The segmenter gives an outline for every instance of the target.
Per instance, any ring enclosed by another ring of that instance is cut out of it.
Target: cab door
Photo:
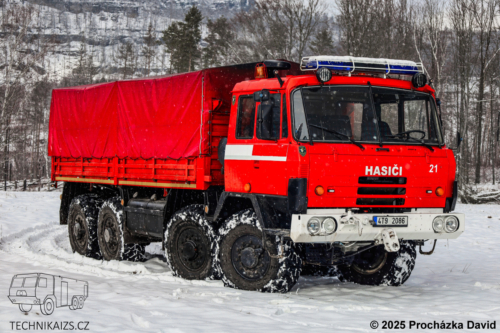
[[[282,132],[282,123],[286,124],[286,102],[285,98],[285,94],[275,93],[270,95],[270,99],[261,103],[257,106],[256,119],[256,132],[253,150],[253,173],[254,185],[251,192],[274,195],[286,195],[288,183],[287,160],[289,145],[287,138],[286,126]],[[271,107],[272,128],[267,130],[267,133],[272,132],[271,137],[263,135],[266,130],[263,129],[262,113],[265,107]],[[283,112],[285,117],[285,122],[283,122]]]
[[[251,183],[253,174],[253,163],[252,156],[255,137],[256,102],[254,100],[253,94],[242,94],[238,95],[234,95],[231,110],[227,144],[225,148],[224,163],[224,170],[225,190],[229,192],[246,192],[244,189],[245,184]]]
[[[288,134],[286,110],[286,105],[283,101],[283,96],[277,93],[270,95],[270,100],[263,102],[255,102],[253,94],[236,96],[237,103],[232,108],[228,139],[225,154],[224,170],[226,191],[279,195],[287,195],[287,174],[286,165],[289,143],[287,138]],[[263,138],[260,116],[265,105],[271,106],[272,114],[272,128],[273,138]],[[245,190],[246,183],[250,185],[250,189]],[[281,126],[284,118],[285,126]],[[284,107],[284,115],[281,113]]]

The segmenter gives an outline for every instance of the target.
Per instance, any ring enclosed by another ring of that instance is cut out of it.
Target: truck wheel
[[[48,299],[45,299],[44,303],[40,305],[41,310],[42,314],[46,315],[50,315],[53,313],[54,309],[54,301],[50,298],[46,298]]]
[[[82,309],[84,305],[84,300],[83,296],[79,296],[78,299],[78,309]]]
[[[75,295],[72,299],[71,303],[69,307],[71,310],[75,310],[78,309],[78,299]]]
[[[255,290],[265,292],[277,292],[286,293],[293,287],[299,278],[301,270],[302,261],[289,242],[284,242],[284,253],[280,253],[279,246],[279,236],[266,239],[266,248],[273,255],[283,254],[282,258],[272,258],[264,248],[262,242],[262,232],[255,213],[251,208],[235,214],[228,218],[219,231],[217,241],[218,245],[216,255],[216,267],[220,272],[224,286],[247,290]]]
[[[101,259],[101,255],[97,237],[97,222],[99,211],[103,201],[96,195],[92,194],[84,194],[73,199],[70,205],[68,217],[68,230],[71,247],[73,251],[90,258]]]
[[[141,261],[144,259],[145,249],[145,245],[129,244],[124,244],[123,226],[124,222],[123,205],[122,207],[120,197],[113,197],[104,202],[98,216],[98,224],[97,233],[99,246],[104,260],[120,260]]]
[[[217,279],[218,277],[213,268],[214,249],[215,239],[215,232],[211,224],[204,218],[203,205],[190,205],[180,210],[173,215],[165,231],[164,239],[165,255],[166,260],[174,275],[191,280]]]
[[[396,252],[386,252],[383,246],[378,246],[366,251],[362,252],[355,256],[351,266],[342,265],[338,266],[345,278],[349,281],[364,285],[372,285],[399,286],[406,282],[415,266],[416,252],[416,246],[414,242],[410,241],[400,241],[400,250]]]
[[[30,312],[32,308],[32,305],[26,304],[19,304],[19,308],[21,312]]]

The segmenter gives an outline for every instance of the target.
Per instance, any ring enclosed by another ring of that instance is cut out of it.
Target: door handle
[[[259,169],[260,165],[260,161],[258,160],[254,160],[254,164],[253,164],[255,169]]]

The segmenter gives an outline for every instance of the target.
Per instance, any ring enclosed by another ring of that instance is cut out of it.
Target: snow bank
[[[173,277],[163,261],[156,254],[161,253],[161,245],[157,243],[150,245],[147,250],[154,257],[145,263],[105,262],[88,259],[72,253],[67,235],[67,227],[58,224],[59,193],[49,192],[32,193],[0,192],[0,224],[1,228],[0,253],[0,290],[4,293],[0,300],[0,331],[11,331],[10,321],[89,321],[90,332],[242,332],[269,331],[304,332],[311,330],[329,332],[377,332],[369,327],[371,320],[413,320],[425,322],[459,321],[464,323],[468,320],[486,322],[500,319],[500,266],[498,262],[500,227],[500,205],[458,205],[457,210],[466,214],[466,231],[459,239],[451,241],[438,241],[435,254],[431,256],[418,256],[415,269],[407,283],[400,287],[371,287],[339,282],[333,278],[302,278],[289,294],[266,294],[223,288],[221,281],[188,281]],[[12,276],[18,273],[43,272],[89,281],[89,296],[83,309],[72,311],[65,307],[57,308],[50,317],[43,316],[36,308],[25,316],[7,297]]]

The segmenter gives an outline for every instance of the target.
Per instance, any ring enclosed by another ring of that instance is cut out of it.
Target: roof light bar
[[[301,70],[316,70],[321,67],[325,67],[335,71],[345,71],[350,73],[357,72],[371,72],[387,74],[392,74],[413,75],[419,73],[423,73],[423,67],[421,63],[417,63],[412,61],[377,58],[351,57],[349,56],[312,56],[302,58],[301,63]]]

